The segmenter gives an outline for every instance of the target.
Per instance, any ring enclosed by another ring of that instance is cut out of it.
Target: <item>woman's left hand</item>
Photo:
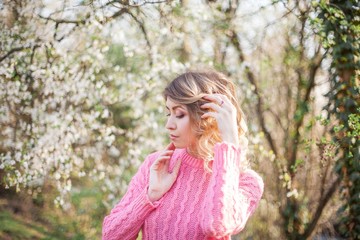
[[[222,94],[209,94],[203,97],[204,99],[210,101],[200,106],[204,109],[209,109],[213,110],[205,113],[200,118],[214,117],[216,119],[221,136],[223,141],[226,141],[238,145],[239,143],[238,135],[237,116],[237,111],[235,107],[228,98],[228,97]]]

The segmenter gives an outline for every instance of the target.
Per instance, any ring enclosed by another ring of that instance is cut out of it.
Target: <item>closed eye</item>
[[[176,116],[176,118],[180,119],[184,117],[184,114],[180,114],[182,115]],[[168,117],[171,115],[169,114],[165,115]]]

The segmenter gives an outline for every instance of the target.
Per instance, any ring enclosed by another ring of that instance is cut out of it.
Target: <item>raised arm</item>
[[[241,166],[243,159],[243,155],[241,151],[238,125],[241,124],[241,111],[225,94],[209,94],[202,97],[209,102],[202,105],[201,108],[211,110],[204,113],[200,118],[215,118],[217,123],[222,142],[215,145],[214,150],[214,159],[212,169],[213,173],[206,194],[205,204],[203,206],[202,223],[202,227],[206,235],[218,238],[230,235],[235,234],[243,229],[249,217],[254,211],[263,193],[263,182],[260,176],[252,170],[241,171]]]
[[[255,172],[251,170],[247,170],[241,171],[241,165],[242,157],[240,148],[231,143],[223,142],[215,145],[214,151],[215,153],[212,169],[213,171],[207,191],[202,213],[202,228],[206,235],[217,238],[235,234],[241,231],[244,227],[248,219],[252,214],[256,208],[262,196],[264,186],[261,177]]]

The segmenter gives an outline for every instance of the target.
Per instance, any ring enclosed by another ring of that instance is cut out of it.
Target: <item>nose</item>
[[[174,121],[173,122],[173,117],[170,116],[167,121],[166,126],[165,124],[166,129],[171,130],[172,130],[176,129],[176,125]]]

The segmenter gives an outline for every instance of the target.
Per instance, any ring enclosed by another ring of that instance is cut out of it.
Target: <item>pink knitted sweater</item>
[[[151,240],[172,239],[180,240],[223,239],[230,239],[230,236],[239,232],[243,229],[248,219],[255,210],[263,192],[263,182],[260,176],[252,170],[240,170],[242,154],[241,148],[229,143],[224,142],[214,145],[214,159],[211,165],[212,173],[204,170],[203,160],[195,158],[187,153],[186,149],[176,149],[171,159],[170,170],[174,165],[176,160],[180,158],[182,162],[177,179],[171,189],[159,200],[155,202],[149,201],[147,194],[150,167],[160,152],[153,153],[148,156],[130,183],[127,192],[122,199],[111,211],[109,215],[105,217],[103,224],[103,239],[115,239],[119,240],[136,239],[141,229],[143,239]]]

